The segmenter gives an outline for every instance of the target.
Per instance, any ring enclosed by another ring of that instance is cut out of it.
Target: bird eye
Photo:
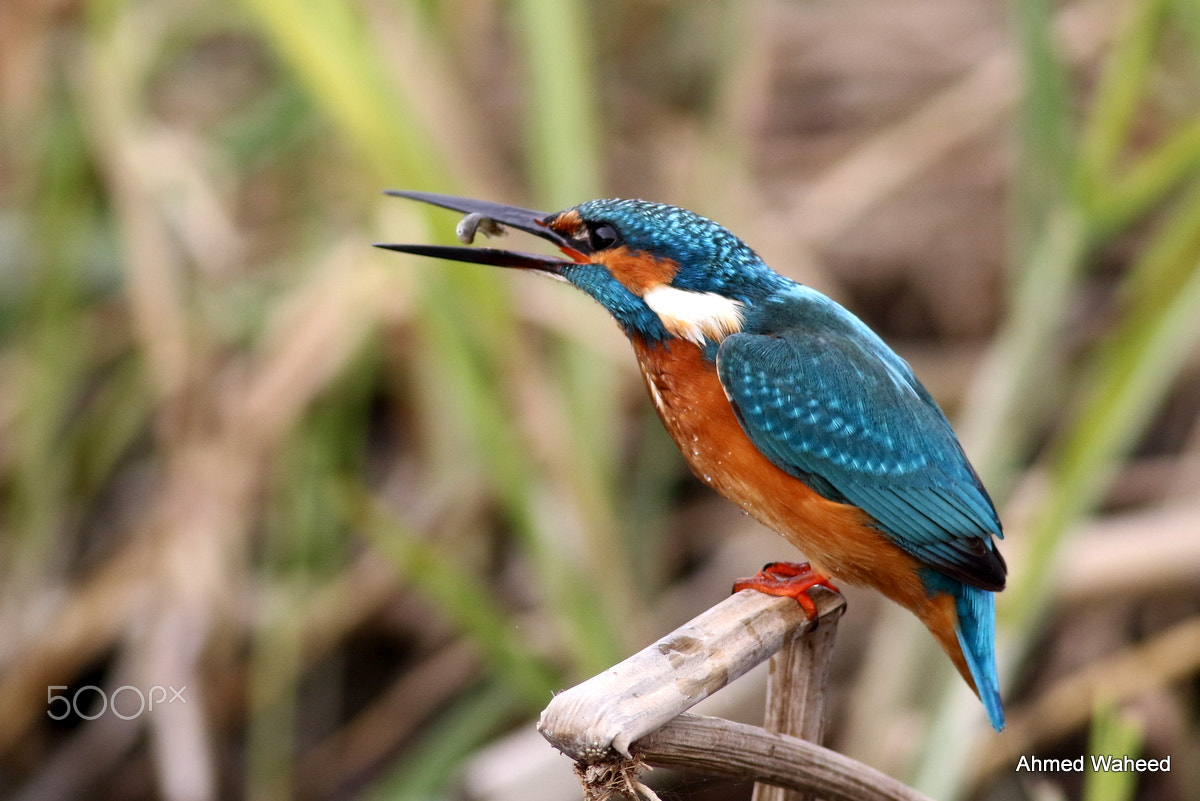
[[[620,237],[617,231],[612,225],[605,223],[592,226],[587,228],[588,246],[593,252],[600,251],[613,247],[619,243]]]

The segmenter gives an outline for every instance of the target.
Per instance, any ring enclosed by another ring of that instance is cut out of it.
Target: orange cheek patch
[[[578,263],[593,263],[603,265],[614,278],[636,295],[641,296],[647,291],[657,286],[669,285],[678,271],[678,264],[672,260],[656,258],[645,251],[634,251],[622,246],[587,255],[568,246],[560,246],[560,251]],[[568,239],[580,239],[586,232],[586,225],[576,210],[572,209],[560,214],[548,223],[549,228]]]
[[[641,296],[648,290],[654,287],[670,284],[678,270],[678,264],[672,260],[656,258],[643,251],[639,252],[632,251],[624,246],[593,254],[592,261],[603,265],[613,277],[636,295]]]

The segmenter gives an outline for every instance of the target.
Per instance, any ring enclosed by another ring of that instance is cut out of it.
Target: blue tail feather
[[[993,727],[999,732],[1004,726],[1004,715],[1000,696],[994,649],[995,627],[994,593],[967,585],[960,585],[955,593],[958,622],[956,634],[980,697]]]

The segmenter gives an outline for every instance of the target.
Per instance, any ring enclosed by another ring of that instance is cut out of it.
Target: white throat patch
[[[645,292],[642,299],[657,314],[667,331],[673,335],[702,346],[707,339],[720,343],[726,336],[740,331],[743,321],[743,304],[737,301],[715,293],[690,291],[661,284]]]

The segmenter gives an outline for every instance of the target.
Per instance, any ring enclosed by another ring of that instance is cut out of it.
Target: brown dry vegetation
[[[997,737],[915,620],[855,592],[837,644],[831,745],[939,797],[1185,800],[1200,783],[1200,313],[1200,12],[1187,0],[983,3],[894,0],[615,3],[364,0],[184,0],[3,0],[0,20],[0,799],[557,798],[571,768],[528,732],[550,693],[602,669],[720,599],[733,578],[790,552],[694,481],[653,418],[626,346],[600,309],[558,284],[376,252],[371,241],[449,241],[454,216],[379,196],[389,186],[473,195],[551,210],[598,195],[640,196],[687,206],[727,224],[778,269],[843,301],[895,345],[948,410],[1003,512],[1011,580],[999,610],[1009,729]],[[1021,755],[1066,757],[1095,752],[1172,758],[1170,773],[1125,776],[1015,773]],[[674,798],[738,798],[747,790],[689,777]],[[136,692],[185,687],[184,699],[137,714]],[[752,693],[721,711],[754,722],[762,707]]]

